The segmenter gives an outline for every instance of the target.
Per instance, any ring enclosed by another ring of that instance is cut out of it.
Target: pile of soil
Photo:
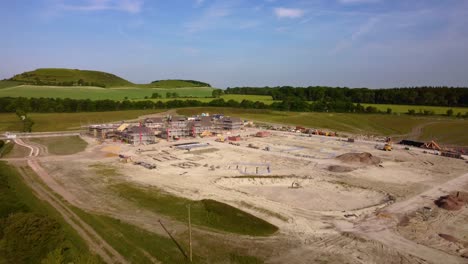
[[[442,196],[438,199],[433,202],[439,207],[448,210],[454,211],[459,210],[464,206],[464,202],[461,198],[454,195],[445,195],[447,196]]]
[[[336,165],[332,165],[328,167],[328,170],[332,172],[344,173],[345,172],[350,172],[354,170],[355,170],[355,168],[344,166]]]
[[[372,154],[365,152],[363,153],[347,153],[336,157],[336,159],[340,160],[341,162],[348,163],[356,163],[368,165],[377,165],[381,163],[381,159],[372,155]]]
[[[453,236],[446,234],[439,234],[440,237],[450,242],[457,243],[459,242],[459,240]]]

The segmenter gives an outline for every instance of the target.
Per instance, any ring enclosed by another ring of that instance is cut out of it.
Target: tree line
[[[105,88],[107,86],[103,84],[95,82],[88,82],[81,79],[74,81],[49,81],[51,80],[46,81],[42,80],[38,77],[37,77],[33,80],[20,80],[10,79],[10,80],[19,82],[23,84],[27,84],[41,86],[89,86]]]
[[[17,113],[19,117],[25,120],[25,129],[28,130],[30,122],[26,113],[43,113],[66,112],[90,112],[131,110],[154,109],[165,109],[189,107],[226,107],[250,109],[267,109],[281,111],[314,112],[332,112],[355,113],[376,113],[393,114],[391,107],[382,112],[373,106],[364,107],[359,103],[356,104],[349,101],[341,101],[337,100],[329,101],[322,100],[310,102],[303,100],[298,97],[289,97],[280,102],[275,102],[270,105],[257,101],[243,100],[239,102],[231,99],[227,101],[221,98],[214,99],[209,102],[203,102],[191,99],[180,100],[176,99],[164,102],[160,101],[153,102],[149,100],[139,101],[121,100],[123,101],[105,100],[75,99],[50,98],[0,97],[0,112],[9,113]],[[433,115],[433,112],[418,112],[408,108],[408,114],[413,115]],[[450,108],[447,112],[447,116],[456,115],[459,117],[468,117],[468,112],[464,113],[455,113]]]
[[[178,81],[187,82],[199,87],[211,87],[211,85],[207,83],[199,81],[194,80],[190,80],[174,79],[170,79],[166,80],[157,80],[150,83],[153,84],[157,84],[158,82],[165,81],[170,81],[168,80],[174,81]]]
[[[342,101],[356,103],[379,104],[395,104],[456,107],[464,107],[468,106],[468,88],[440,87],[410,87],[402,88],[380,89],[357,88],[316,86],[304,87],[299,87],[283,86],[281,87],[241,87],[227,88],[223,93],[228,94],[263,95],[270,95],[275,100],[284,100],[292,97],[307,101]]]

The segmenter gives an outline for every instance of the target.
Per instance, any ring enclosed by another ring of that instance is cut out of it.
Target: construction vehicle
[[[119,158],[120,162],[125,163],[132,162],[132,160],[131,156],[123,155],[124,154],[119,154]]]
[[[249,148],[258,149],[259,149],[259,147],[254,145],[250,143],[248,145]]]
[[[218,142],[222,142],[223,144],[226,140],[227,139],[223,136],[218,136],[218,138],[214,141]]]
[[[393,147],[392,148],[393,143],[390,137],[387,137],[385,141],[385,144],[382,150],[387,151],[392,151]]]
[[[212,136],[212,132],[210,131],[205,130],[205,131],[202,132],[200,136],[203,137],[208,137]]]

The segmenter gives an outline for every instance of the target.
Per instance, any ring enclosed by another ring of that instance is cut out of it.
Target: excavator
[[[387,137],[385,141],[385,144],[382,150],[387,151],[392,151],[393,147],[392,148],[393,143],[390,137]]]

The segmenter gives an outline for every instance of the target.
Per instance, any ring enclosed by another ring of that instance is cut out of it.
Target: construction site
[[[259,256],[267,263],[468,263],[468,165],[461,154],[451,156],[433,141],[422,148],[406,141],[396,145],[391,139],[359,140],[317,130],[285,131],[240,126],[217,129],[218,133],[204,133],[205,129],[199,129],[196,136],[183,137],[181,133],[177,134],[177,141],[164,139],[169,134],[166,126],[156,125],[163,135],[161,140],[146,144],[140,135],[146,130],[134,131],[136,141],[125,140],[117,141],[96,132],[80,136],[89,144],[85,151],[69,156],[51,156],[39,153],[37,158],[44,171],[49,174],[52,189],[72,204],[85,210],[107,215],[160,234],[166,235],[158,226],[156,219],[162,217],[139,207],[107,188],[119,181],[145,187],[155,187],[171,194],[193,200],[211,199],[233,206],[277,226],[279,230],[274,234],[264,238],[224,234],[220,239],[239,241],[236,245],[251,254]],[[186,119],[173,118],[170,127],[180,127]],[[206,119],[196,126],[211,126]],[[186,229],[171,220],[178,231]],[[198,235],[205,234],[210,231],[199,231]],[[233,122],[222,122],[228,126]],[[110,127],[102,125],[100,130]]]

